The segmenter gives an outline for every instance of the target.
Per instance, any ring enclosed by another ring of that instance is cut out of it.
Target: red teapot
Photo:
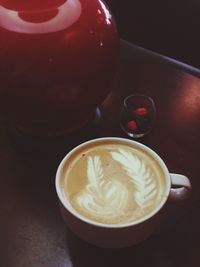
[[[102,102],[109,93],[116,70],[119,52],[119,40],[118,35],[113,17],[105,3],[101,0],[20,0],[13,1],[9,0],[1,0],[0,5],[0,108],[1,118],[32,134],[43,135],[49,135],[65,131],[70,132],[80,128],[88,121],[96,107]]]

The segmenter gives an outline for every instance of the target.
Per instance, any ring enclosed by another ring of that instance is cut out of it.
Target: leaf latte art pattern
[[[113,179],[108,179],[104,176],[101,159],[98,155],[94,157],[88,157],[87,162],[87,174],[88,182],[85,188],[80,192],[76,195],[75,200],[76,205],[80,209],[89,214],[94,218],[99,219],[103,221],[108,221],[111,223],[117,220],[118,216],[126,216],[126,214],[130,200],[129,199],[129,193],[127,187],[121,182],[117,180]]]
[[[124,149],[119,149],[118,152],[111,152],[112,156],[112,158],[120,163],[127,174],[131,179],[135,187],[136,191],[134,195],[137,205],[143,210],[148,207],[152,205],[156,196],[157,193],[156,182],[152,174],[152,173],[151,169],[147,166],[145,162],[135,155],[130,152],[131,151],[127,151]]]
[[[160,203],[160,199],[163,197],[161,183],[162,174],[159,170],[154,159],[150,157],[142,151],[138,151],[134,149],[123,147],[104,147],[98,151],[92,150],[79,159],[68,174],[68,192],[72,207],[81,215],[93,221],[108,224],[115,224],[128,223],[142,218],[151,212]]]

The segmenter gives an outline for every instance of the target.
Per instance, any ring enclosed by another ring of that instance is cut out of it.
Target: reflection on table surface
[[[110,96],[106,99],[101,108],[102,114],[101,124],[94,136],[124,136],[120,129],[118,116],[123,98],[132,93],[141,93],[151,96],[155,101],[157,113],[156,124],[148,137],[140,141],[146,144],[157,152],[163,159],[171,172],[181,173],[190,177],[193,187],[193,193],[190,199],[183,203],[169,203],[164,221],[150,239],[136,246],[124,249],[117,250],[97,248],[80,240],[67,230],[60,215],[54,185],[54,176],[59,159],[42,158],[38,157],[33,158],[22,153],[12,145],[6,131],[5,127],[1,127],[0,150],[1,189],[0,200],[1,209],[0,232],[2,249],[1,266],[16,267],[28,266],[33,267],[38,266],[52,267],[113,266],[178,266],[197,266],[199,262],[200,216],[199,217],[200,193],[199,166],[200,132],[200,80],[188,74],[160,64],[136,64],[131,61],[121,60],[119,73],[116,82],[115,88]]]

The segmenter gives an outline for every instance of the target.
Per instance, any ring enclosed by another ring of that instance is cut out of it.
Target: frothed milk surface
[[[162,199],[166,197],[165,194],[166,183],[164,174],[160,166],[154,158],[145,151],[133,145],[115,141],[104,141],[96,143],[91,143],[74,152],[67,161],[65,165],[61,182],[63,193],[68,200],[72,208],[81,215],[93,221],[105,224],[121,224],[136,221],[152,212],[159,204]]]

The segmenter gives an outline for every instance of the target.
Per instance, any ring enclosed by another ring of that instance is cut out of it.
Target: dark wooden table
[[[156,64],[145,62],[136,64],[134,61],[121,59],[119,72],[116,82],[115,89],[102,105],[102,120],[97,132],[94,132],[93,136],[123,136],[119,126],[119,111],[123,98],[129,94],[136,93],[147,94],[155,100],[157,111],[156,123],[150,135],[146,139],[138,141],[143,142],[153,149],[163,158],[171,172],[181,173],[190,177],[193,187],[193,193],[189,200],[179,203],[168,203],[165,219],[151,238],[136,246],[117,250],[97,248],[80,240],[67,230],[60,215],[54,185],[54,180],[57,162],[44,157],[40,159],[40,153],[34,158],[20,152],[13,144],[8,136],[6,129],[2,126],[0,132],[0,247],[0,267],[7,267],[113,267],[145,266],[173,267],[200,266],[200,142],[200,80],[195,77],[162,64]],[[64,144],[68,146],[70,141],[66,139]]]

